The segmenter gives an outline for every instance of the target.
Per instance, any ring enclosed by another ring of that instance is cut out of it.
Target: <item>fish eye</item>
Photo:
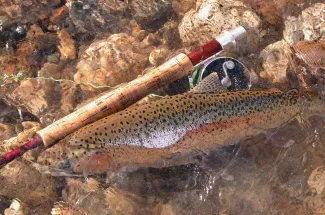
[[[69,160],[65,160],[58,162],[57,167],[57,168],[62,169],[72,168],[71,167],[71,161]]]

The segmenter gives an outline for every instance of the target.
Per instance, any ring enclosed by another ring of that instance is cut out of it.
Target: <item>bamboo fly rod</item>
[[[181,53],[159,66],[149,73],[130,82],[126,85],[122,87],[107,93],[90,103],[84,106],[72,113],[37,132],[36,136],[26,143],[1,157],[0,158],[0,168],[16,158],[21,156],[27,151],[42,145],[46,147],[50,147],[69,134],[86,125],[99,119],[122,110],[126,108],[156,90],[164,86],[188,75],[193,71],[193,67],[209,57],[222,51],[232,49],[236,46],[236,42],[246,36],[246,30],[240,26],[228,31],[225,31],[213,40],[197,48],[188,55]]]

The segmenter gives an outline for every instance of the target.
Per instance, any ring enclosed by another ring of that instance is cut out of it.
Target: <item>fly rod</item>
[[[170,59],[150,72],[136,79],[121,87],[107,93],[77,110],[37,132],[35,136],[30,141],[0,157],[0,169],[8,163],[21,156],[26,152],[39,146],[50,147],[56,143],[56,142],[80,128],[88,124],[107,116],[122,110],[133,104],[154,91],[188,75],[193,71],[195,65],[216,54],[222,51],[229,51],[236,47],[236,42],[240,40],[246,36],[246,30],[241,26],[223,32],[214,39],[207,43],[197,48],[192,52],[188,54],[181,53]]]

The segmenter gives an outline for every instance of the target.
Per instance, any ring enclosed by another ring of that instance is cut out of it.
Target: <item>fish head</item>
[[[80,173],[93,174],[102,173],[111,170],[110,159],[108,155],[104,152],[96,151],[92,151],[85,153],[87,154],[78,155],[78,153],[74,152],[64,157],[56,157],[52,155],[59,154],[57,149],[52,148],[40,154],[37,159],[37,163],[42,165],[47,166],[56,170],[60,170],[69,172]],[[59,147],[54,147],[57,148]]]
[[[102,173],[106,171],[110,170],[110,160],[109,155],[100,149],[88,148],[82,145],[75,144],[75,137],[71,135],[58,142],[56,145],[55,145],[42,152],[37,158],[37,163],[41,165],[46,166],[58,170],[80,173],[90,173],[88,174],[97,173]],[[70,141],[74,141],[73,143]]]

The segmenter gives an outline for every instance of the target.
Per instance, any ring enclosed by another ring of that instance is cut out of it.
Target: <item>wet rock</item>
[[[308,184],[311,189],[314,189],[318,195],[322,193],[324,189],[325,185],[325,170],[324,166],[319,166],[313,170],[308,179]]]
[[[134,19],[136,20],[138,24],[143,25],[148,25],[152,23],[156,22],[155,25],[156,25],[158,20],[166,18],[171,14],[172,9],[172,5],[170,0],[131,0],[130,3],[129,8],[131,9],[131,13]]]
[[[64,6],[57,8],[56,9],[52,11],[52,14],[49,19],[50,21],[51,22],[55,24],[59,24],[67,17],[69,12],[67,7],[64,4]]]
[[[181,48],[182,46],[182,42],[180,38],[178,27],[178,23],[174,21],[169,21],[163,25],[164,26],[154,33],[151,33],[146,36],[142,42],[147,45],[150,46],[160,46],[162,45],[171,50],[176,50]]]
[[[208,0],[203,1],[197,1],[196,10],[193,9],[186,13],[179,27],[180,36],[183,42],[187,44],[194,43],[198,46],[203,44],[213,39],[224,30],[230,29],[242,25],[248,32],[247,41],[241,42],[240,49],[241,53],[254,52],[261,46],[261,39],[266,32],[262,31],[261,26],[261,21],[257,14],[256,14],[242,3],[239,1],[228,1]]]
[[[15,22],[28,23],[35,23],[39,20],[41,20],[47,17],[50,13],[51,9],[60,4],[60,0],[53,0],[55,1],[49,0],[44,1],[40,0],[30,0],[22,2],[22,3],[18,1],[12,0],[8,0],[10,1],[2,1],[1,8],[0,6],[0,11],[1,11],[7,14],[11,19],[15,20]]]
[[[14,199],[11,204],[9,208],[5,210],[4,215],[26,215],[30,214],[30,210],[27,204],[24,203],[18,199]]]
[[[166,23],[165,23],[162,28],[158,30],[155,34],[155,35],[159,41],[160,39],[161,44],[165,45],[170,49],[178,49],[182,47],[182,42],[180,36],[178,27],[178,23],[174,21],[170,21]]]
[[[109,206],[112,211],[117,214],[155,214],[168,215],[172,215],[177,214],[173,212],[172,206],[169,203],[161,204],[156,203],[153,198],[144,198],[139,195],[122,190],[117,188],[113,186],[111,186],[105,190],[105,193],[107,200]]]
[[[308,40],[318,40],[325,32],[325,21],[324,23],[325,17],[325,3],[317,3],[302,11],[302,15],[301,16],[303,21],[302,30],[304,34],[305,39]]]
[[[304,201],[304,205],[308,211],[318,215],[324,214],[325,212],[325,205],[324,201],[323,196],[318,195],[314,197],[307,197]]]
[[[19,73],[19,72],[23,73],[27,76],[31,76],[35,74],[40,67],[44,64],[46,60],[46,56],[50,55],[53,53],[57,52],[58,39],[56,35],[51,33],[44,33],[37,25],[33,25],[28,32],[26,40],[22,41],[17,47],[17,49],[15,52],[15,58],[17,62],[15,66],[15,73]]]
[[[59,50],[61,54],[61,59],[65,60],[68,59],[75,59],[76,57],[76,52],[75,45],[74,41],[70,38],[70,34],[64,29],[61,30],[57,32],[59,40],[60,40],[60,44],[58,47]]]
[[[283,36],[286,42],[290,45],[292,45],[304,39],[304,35],[302,29],[301,30],[302,22],[302,21],[300,17],[288,16],[284,23],[285,27],[285,28],[283,32]]]
[[[6,21],[3,17],[0,17],[0,25],[1,29],[0,34],[0,47],[4,47],[9,48],[14,45],[16,45],[16,43],[22,40],[26,37],[27,27],[27,26],[23,24],[19,24],[11,23],[13,24],[6,23],[7,19]],[[5,22],[3,24],[2,26],[1,23],[2,25],[1,21]]]
[[[76,105],[76,99],[75,97],[77,89],[77,84],[73,82],[67,81],[65,81],[60,84],[61,86],[61,93],[62,97],[61,100],[61,104],[60,108],[63,112],[63,113],[67,114],[71,113]]]
[[[3,153],[8,152],[16,148],[21,146],[28,141],[35,135],[37,131],[41,129],[41,127],[39,123],[37,122],[32,122],[26,121],[22,123],[24,130],[17,135],[17,136],[6,139],[8,140],[3,141],[3,143],[0,147],[0,152]]]
[[[52,54],[47,57],[47,61],[50,63],[54,63],[55,64],[59,63],[60,59],[60,54],[58,53],[54,53]]]
[[[183,17],[186,13],[187,12],[191,9],[195,8],[196,2],[196,0],[183,0],[181,1],[172,1],[172,6],[174,11],[180,19],[183,18]]]
[[[14,128],[6,124],[0,123],[0,141],[2,141],[8,139],[15,134]]]
[[[159,48],[161,49],[156,49],[151,52],[149,56],[149,62],[154,66],[158,66],[165,61],[165,60],[169,53],[169,50],[165,48]]]
[[[34,24],[38,22],[42,22],[48,18],[51,14],[52,10],[57,7],[61,4],[61,0],[48,1],[50,0],[30,0],[21,2],[13,0],[7,1],[2,1],[0,5],[0,15],[1,13],[0,21],[1,19],[0,25],[2,28],[0,34],[0,46],[2,45],[15,46],[17,42],[25,38],[26,37],[26,33],[30,24]]]
[[[124,32],[130,30],[128,26],[123,23],[123,18],[124,18],[127,5],[125,1],[105,0],[95,0],[97,1],[87,0],[78,1],[72,0],[66,1],[66,5],[69,10],[69,18],[65,21],[68,26],[68,30],[71,34],[73,36],[79,37],[80,40],[84,40],[88,41],[92,39],[96,36],[100,38],[104,38],[108,35],[112,33],[120,32]]]
[[[6,197],[11,199],[18,198],[23,202],[32,207],[36,207],[42,205],[46,208],[46,204],[55,200],[57,196],[55,183],[52,177],[40,173],[36,170],[22,162],[15,161],[5,166],[5,167],[0,170],[0,178],[1,182],[0,187],[0,195],[6,196]]]
[[[51,215],[85,215],[85,213],[75,208],[74,205],[69,203],[60,201],[55,203],[54,206],[51,211]]]
[[[282,23],[283,19],[288,16],[291,16],[295,14],[300,13],[301,9],[300,9],[304,3],[309,4],[309,1],[299,0],[278,0],[274,1],[262,0],[257,1],[253,0],[243,0],[245,3],[257,11],[261,16],[265,17],[268,22],[275,25],[276,24],[278,25]]]
[[[290,48],[288,44],[284,41],[282,40],[268,46],[260,53],[260,57],[262,60],[262,64],[263,70],[260,74],[260,77],[269,81],[274,84],[281,85],[285,84],[287,80],[286,81],[287,73],[287,69],[289,65],[290,61]]]
[[[97,85],[105,85],[114,86],[124,82],[127,82],[137,77],[148,64],[148,56],[152,48],[141,43],[139,44],[135,44],[135,38],[124,34],[115,34],[104,40],[95,41],[82,53],[80,62],[77,65],[77,72],[74,77],[74,80],[78,83],[91,83]]]
[[[21,82],[20,86],[15,89],[11,94],[7,95],[7,99],[9,100],[11,104],[15,104],[17,106],[22,106],[32,113],[36,116],[40,116],[44,109],[48,108],[52,99],[51,96],[54,90],[54,82],[49,80],[37,79],[32,80],[25,80]]]
[[[59,79],[65,79],[69,80],[73,79],[73,76],[76,70],[76,68],[75,70],[76,62],[74,61],[66,61],[64,60],[58,63],[53,63],[51,62],[45,63],[39,72],[40,77],[50,78]]]
[[[285,21],[284,37],[287,42],[292,45],[302,40],[314,41],[320,39],[325,32],[325,26],[324,22],[325,16],[325,3],[317,3],[305,9],[297,16],[288,16]]]
[[[100,189],[93,189],[93,186],[89,186],[88,182],[83,182],[79,179],[67,178],[66,181],[67,184],[65,189],[62,191],[63,199],[67,202],[71,203],[75,208],[87,214],[110,214],[106,200],[104,192]]]

